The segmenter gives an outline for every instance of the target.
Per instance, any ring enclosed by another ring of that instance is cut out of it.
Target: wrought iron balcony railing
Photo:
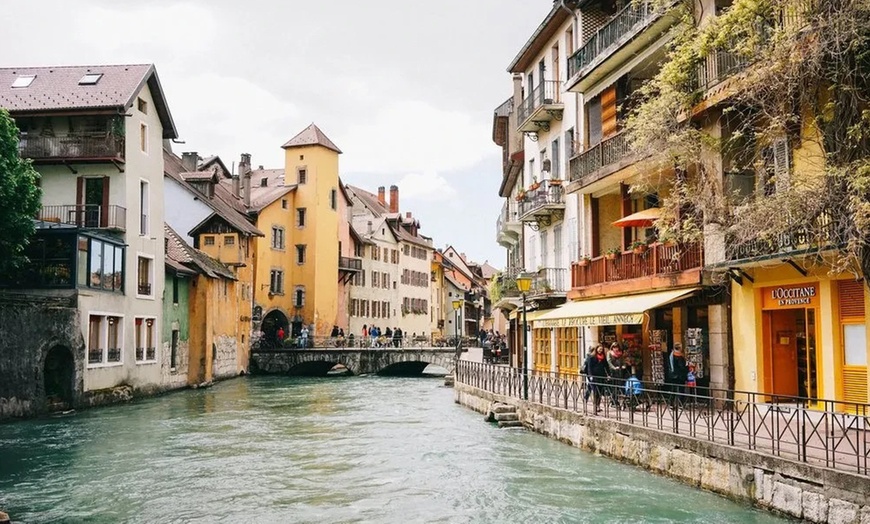
[[[522,124],[540,108],[548,105],[561,104],[560,82],[555,80],[548,80],[542,82],[534,88],[533,92],[526,97],[522,102],[518,110],[518,123]]]
[[[126,227],[126,210],[123,206],[111,205],[87,205],[51,205],[43,206],[36,218],[45,222],[69,225],[85,228],[113,229],[119,231],[124,231]]]
[[[124,161],[124,138],[109,134],[98,136],[72,135],[52,137],[21,135],[19,145],[19,152],[22,157],[31,159],[37,162],[45,162],[71,160],[89,160],[98,161],[103,160]]]
[[[616,163],[632,154],[626,132],[620,132],[613,136],[605,139],[570,160],[570,178],[571,182],[581,181],[581,185],[586,186],[590,181],[584,181],[589,175],[602,168]]]
[[[519,201],[519,216],[521,220],[526,220],[529,215],[544,208],[564,208],[564,192],[562,186],[550,185],[546,182],[541,184],[539,188],[525,193],[524,197]]]

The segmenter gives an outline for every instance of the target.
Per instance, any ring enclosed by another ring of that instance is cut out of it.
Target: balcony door
[[[80,227],[95,228],[108,226],[109,177],[78,177],[77,182],[77,198],[76,207],[71,222]]]

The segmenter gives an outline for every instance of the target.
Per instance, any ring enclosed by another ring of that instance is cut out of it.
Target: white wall
[[[212,209],[194,196],[189,190],[183,187],[174,179],[165,176],[164,192],[165,222],[171,227],[191,245],[195,244],[193,238],[188,234],[191,229],[200,223],[213,213]]]

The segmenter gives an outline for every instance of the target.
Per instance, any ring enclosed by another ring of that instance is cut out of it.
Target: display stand
[[[687,365],[694,365],[696,379],[703,379],[705,376],[705,358],[703,349],[704,347],[704,336],[701,328],[690,328],[686,330],[686,361]]]
[[[649,346],[650,354],[650,377],[652,382],[659,385],[665,384],[665,372],[664,353],[667,346],[667,331],[663,330],[652,330],[650,333],[650,342]]]

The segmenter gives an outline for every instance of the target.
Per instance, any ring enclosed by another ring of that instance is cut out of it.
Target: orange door
[[[766,312],[765,315],[770,315],[770,338],[768,342],[771,354],[772,378],[771,394],[779,395],[798,396],[798,377],[797,344],[794,330],[795,326],[795,311],[785,310],[781,311]]]

